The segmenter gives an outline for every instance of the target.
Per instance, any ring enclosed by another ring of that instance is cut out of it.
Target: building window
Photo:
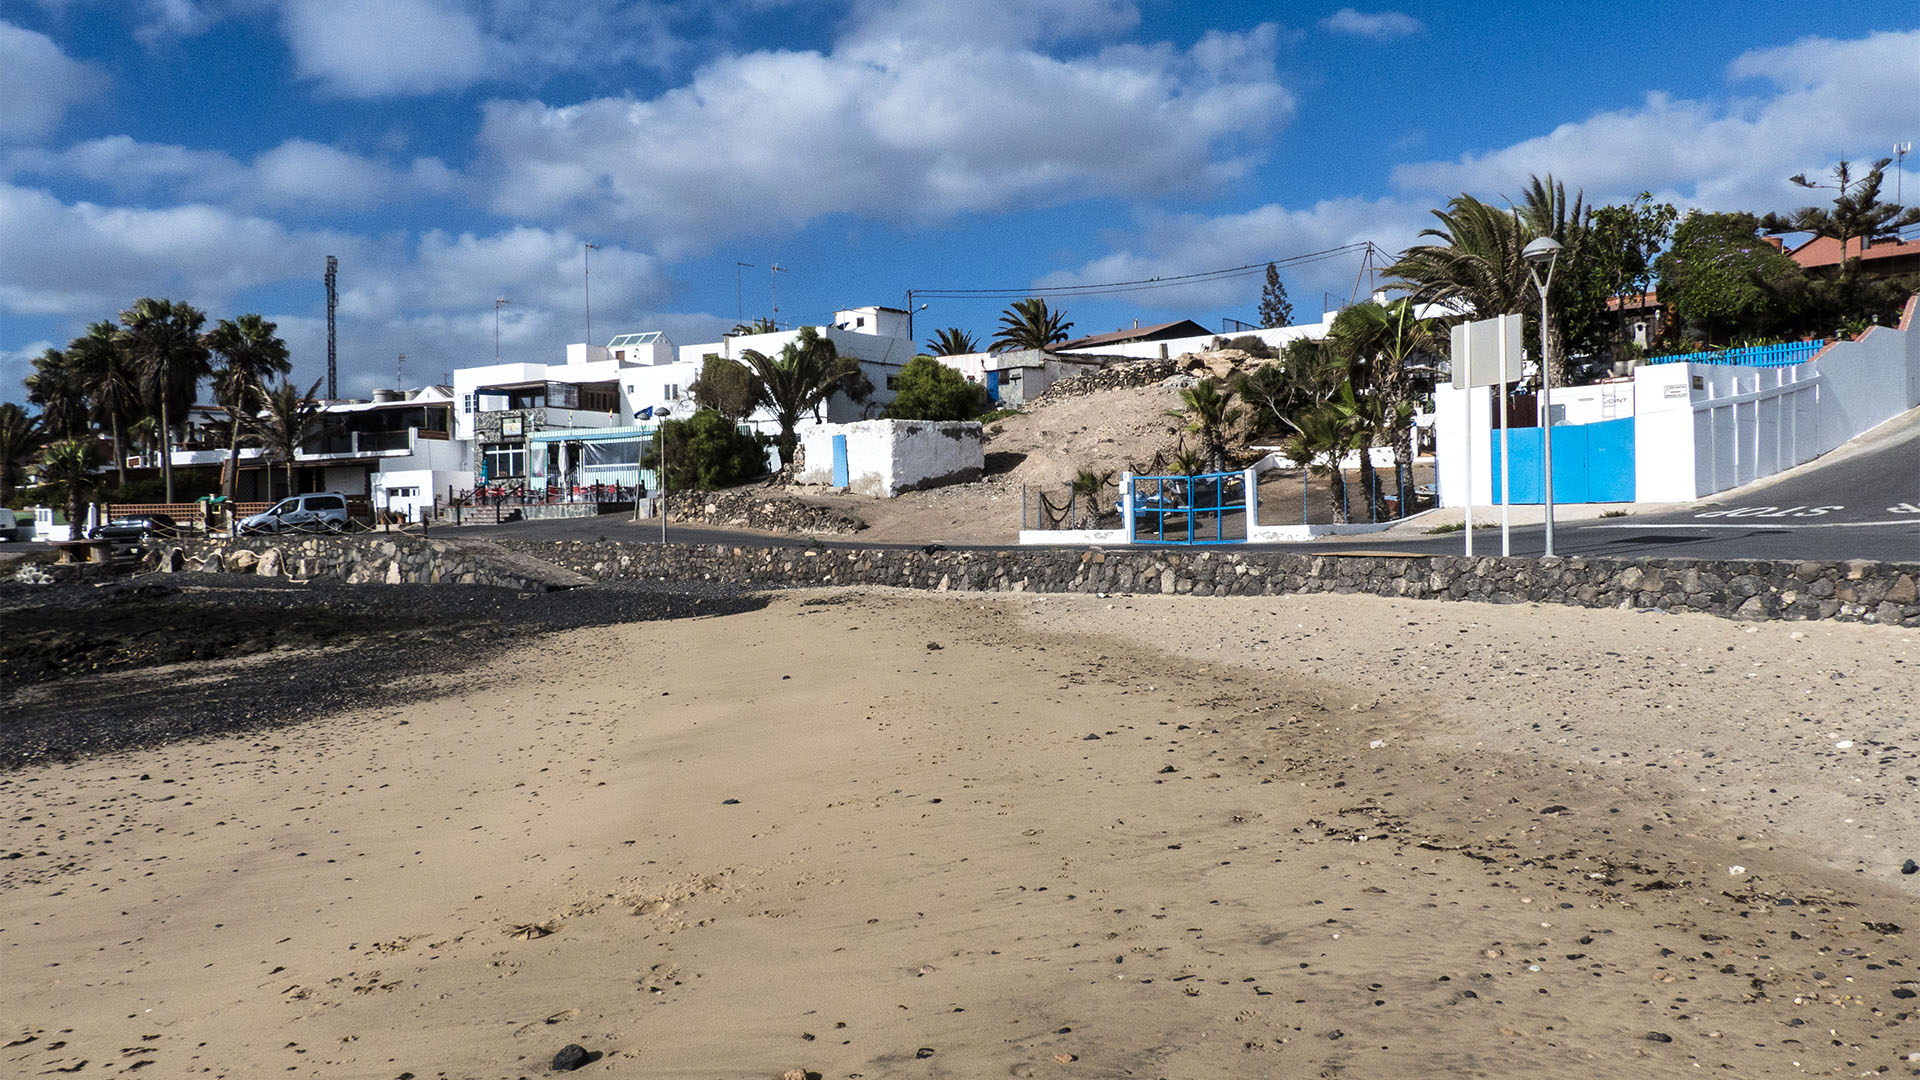
[[[886,390],[893,391],[897,390],[897,376],[889,373],[886,377]]]
[[[472,415],[475,410],[475,395],[472,393],[467,393],[463,395],[463,412],[467,415]]]
[[[499,446],[487,446],[484,451],[485,476],[489,479],[513,478],[524,477],[527,473],[527,450],[523,447]]]
[[[664,384],[662,392],[662,396],[664,400],[671,401],[679,400],[681,395],[681,387],[677,384]]]

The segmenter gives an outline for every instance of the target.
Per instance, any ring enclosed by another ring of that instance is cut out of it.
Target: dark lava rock
[[[1653,1031],[1648,1031],[1644,1037],[1646,1041],[1660,1043],[1671,1043],[1673,1040],[1671,1035],[1663,1032]]]
[[[936,1052],[932,1047],[922,1047],[917,1049],[915,1055],[916,1059],[925,1059],[934,1056]]]
[[[1916,863],[1915,859],[1907,858],[1900,867],[1900,872],[1905,875],[1910,875],[1920,872],[1920,863]]]
[[[599,1055],[590,1053],[578,1044],[569,1044],[555,1055],[551,1064],[552,1070],[558,1072],[567,1072],[576,1070],[596,1059]]]

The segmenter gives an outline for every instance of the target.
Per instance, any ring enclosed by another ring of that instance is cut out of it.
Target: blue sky
[[[586,335],[583,244],[592,241],[592,336],[661,328],[685,345],[770,310],[769,266],[777,263],[781,322],[824,322],[835,307],[905,303],[907,290],[1012,289],[1173,277],[1372,242],[1391,253],[1411,242],[1433,208],[1461,190],[1495,200],[1548,170],[1601,203],[1648,191],[1688,208],[1769,210],[1808,202],[1784,177],[1884,155],[1920,133],[1920,15],[1905,4],[1710,3],[1175,3],[1170,0],[679,0],[664,5],[588,0],[0,0],[0,398],[16,398],[30,359],[147,294],[191,301],[215,318],[256,310],[281,324],[302,385],[325,372],[324,257],[340,257],[340,391],[357,396],[390,382],[400,352],[412,383],[493,358],[495,298],[502,295],[502,357],[552,361]],[[1260,276],[1062,301],[1078,333],[1191,316],[1210,327],[1255,316]],[[1351,254],[1283,271],[1300,316],[1349,297],[1362,262]],[[920,338],[953,324],[990,338],[1003,299],[934,299],[915,319]],[[1908,157],[1902,183],[1920,203],[1920,164]]]

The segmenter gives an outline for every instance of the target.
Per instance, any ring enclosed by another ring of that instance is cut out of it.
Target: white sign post
[[[1511,365],[1522,353],[1523,318],[1518,315],[1502,315],[1494,318],[1456,325],[1451,329],[1453,387],[1464,390],[1486,386],[1499,386],[1502,460],[1501,479],[1502,529],[1502,556],[1510,554],[1510,522],[1508,428],[1506,387],[1511,380]],[[1465,448],[1463,458],[1466,468],[1465,555],[1473,555],[1472,508],[1474,482],[1471,450],[1474,434],[1471,396],[1466,401]]]

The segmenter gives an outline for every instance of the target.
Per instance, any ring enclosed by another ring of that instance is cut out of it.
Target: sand
[[[426,701],[0,775],[0,1070],[9,1074],[408,1077],[537,1076],[568,1043],[599,1055],[580,1075],[775,1078],[794,1068],[826,1077],[1851,1076],[1919,1071],[1920,877],[1899,872],[1920,850],[1920,634],[1859,624],[1739,624],[1699,616],[1402,602],[1370,597],[1247,599],[943,596],[871,590],[789,593],[750,614],[573,630],[536,639]]]

